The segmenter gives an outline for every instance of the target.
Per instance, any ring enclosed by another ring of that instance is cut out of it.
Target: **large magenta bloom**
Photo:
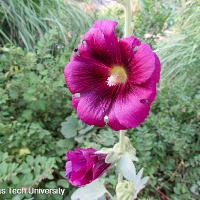
[[[152,50],[148,44],[143,44],[136,38],[132,36],[118,40],[115,33],[116,22],[109,20],[101,20],[95,22],[92,27],[84,36],[82,41],[74,52],[69,62],[64,71],[66,82],[71,93],[73,94],[72,99],[72,106],[76,109],[80,119],[89,125],[104,126],[106,117],[108,120],[108,125],[115,130],[121,130],[135,127],[142,123],[147,116],[149,112],[151,104],[155,98],[156,94],[156,82],[158,82],[160,77],[160,62],[157,56]]]
[[[66,156],[68,161],[67,162],[65,167],[66,171],[66,176],[71,184],[75,186],[82,186],[91,182],[101,176],[106,170],[110,165],[111,164],[105,163],[106,154],[98,153],[96,153],[96,150],[92,148],[85,148],[87,149],[82,148],[78,148],[73,151],[68,151]]]

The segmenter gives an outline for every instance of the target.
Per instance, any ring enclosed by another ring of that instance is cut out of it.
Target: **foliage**
[[[143,0],[145,1],[135,1],[139,4],[135,7],[134,12],[135,14],[133,18],[134,24],[134,29],[133,34],[140,38],[144,37],[148,43],[150,43],[155,46],[155,38],[156,40],[158,34],[160,34],[164,29],[166,25],[166,22],[171,13],[171,9],[169,5],[164,1],[161,0],[157,1],[147,0]]]
[[[197,71],[199,67],[200,41],[200,37],[196,34],[200,32],[200,20],[199,22],[200,14],[200,3],[197,1],[188,1],[187,4],[183,4],[181,9],[177,13],[176,24],[171,30],[167,32],[165,39],[160,41],[158,47],[158,53],[162,60],[162,65],[164,70],[162,70],[162,83],[161,81],[162,87],[172,84],[174,79],[179,79],[180,83],[184,85],[189,84],[186,80],[190,73],[191,68],[195,67]]]
[[[66,92],[63,75],[63,67],[66,62],[67,54],[55,58],[49,54],[47,57],[41,58],[42,55],[23,51],[22,49],[13,47],[8,48],[6,47],[1,49],[0,60],[0,93],[1,97],[0,102],[0,139],[1,137],[0,148],[3,154],[6,158],[2,160],[0,173],[2,178],[0,181],[2,186],[2,181],[12,187],[38,186],[43,187],[57,187],[57,185],[64,187],[68,186],[67,182],[63,180],[64,159],[65,150],[73,147],[73,141],[67,140],[59,134],[60,124],[63,120],[71,111],[70,102],[66,99],[70,97]],[[7,179],[11,176],[8,174],[14,174],[14,180]],[[26,165],[29,170],[25,171]],[[25,178],[28,182],[23,181]],[[32,171],[30,166],[33,166]],[[53,179],[56,175],[56,180]],[[16,186],[17,179],[18,182]]]
[[[89,16],[80,10],[80,8],[71,3],[66,3],[62,0],[49,1],[47,0],[22,0],[8,1],[0,0],[0,18],[1,16],[0,25],[1,28],[0,33],[0,43],[4,44],[8,42],[24,47],[28,50],[34,49],[35,45],[40,37],[42,37],[52,29],[55,29],[57,32],[57,40],[54,40],[54,42],[58,41],[62,41],[62,45],[71,46],[72,48],[77,37],[79,37],[81,32],[84,32],[90,23],[91,20]],[[56,43],[53,45],[57,45]]]
[[[157,1],[147,0],[141,1],[143,0],[136,0],[138,1],[133,1],[133,15],[132,19],[133,35],[134,35],[139,38],[145,38],[145,42],[147,42],[151,44],[151,45],[155,45],[155,40],[157,39],[157,35],[161,33],[164,29],[166,25],[165,24],[169,17],[172,9],[166,2],[161,0]],[[118,27],[119,36],[123,36],[124,15],[123,6],[119,4],[114,3],[110,3],[105,7],[98,13],[98,18],[103,19],[107,18],[115,20],[119,22],[119,29]]]
[[[22,164],[16,163],[11,163],[9,162],[10,158],[8,155],[8,153],[4,153],[0,152],[1,154],[1,161],[0,165],[1,169],[1,177],[0,181],[3,182],[8,182],[8,184],[3,184],[3,187],[9,187],[9,185],[11,185],[17,188],[22,186],[23,185],[25,187],[36,186],[44,179],[51,179],[53,178],[52,173],[54,171],[55,165],[55,158],[49,158],[38,156],[37,157],[27,156],[26,160]]]

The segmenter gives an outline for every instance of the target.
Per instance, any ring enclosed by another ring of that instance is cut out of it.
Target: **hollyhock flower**
[[[159,80],[160,76],[160,62],[158,57],[152,50],[148,44],[142,44],[140,40],[132,36],[118,40],[115,34],[116,22],[109,20],[98,20],[93,25],[89,31],[83,36],[83,40],[74,51],[69,62],[66,66],[64,72],[67,85],[72,95],[72,105],[76,110],[79,117],[82,121],[90,125],[103,126],[107,124],[114,130],[121,130],[135,127],[142,123],[148,115],[151,104],[155,98],[156,94],[156,84]]]
[[[82,186],[87,184],[91,182],[101,176],[107,169],[110,165],[111,164],[105,163],[106,154],[98,153],[97,154],[96,149],[92,148],[77,148],[73,151],[68,151],[66,155],[67,161],[65,168],[66,176],[71,184],[75,186]]]

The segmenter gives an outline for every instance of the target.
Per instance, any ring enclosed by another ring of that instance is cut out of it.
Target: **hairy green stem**
[[[119,140],[120,148],[120,152],[123,152],[124,150],[124,133],[125,132],[121,131],[119,133]]]
[[[132,35],[131,23],[132,11],[131,0],[125,0],[124,3],[125,20],[124,32],[124,36],[126,37]]]
[[[125,133],[122,131],[120,131],[119,134],[119,138],[120,152],[123,153],[124,151],[125,146],[124,148],[125,143],[124,145],[124,139]],[[123,179],[123,174],[122,176],[121,172],[119,172],[118,177],[118,183],[122,181]]]

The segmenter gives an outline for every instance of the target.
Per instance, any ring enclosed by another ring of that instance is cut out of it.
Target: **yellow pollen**
[[[115,66],[111,69],[110,74],[110,75],[107,80],[107,84],[110,86],[114,86],[118,84],[122,84],[126,82],[127,78],[127,74],[125,70],[122,66]]]

